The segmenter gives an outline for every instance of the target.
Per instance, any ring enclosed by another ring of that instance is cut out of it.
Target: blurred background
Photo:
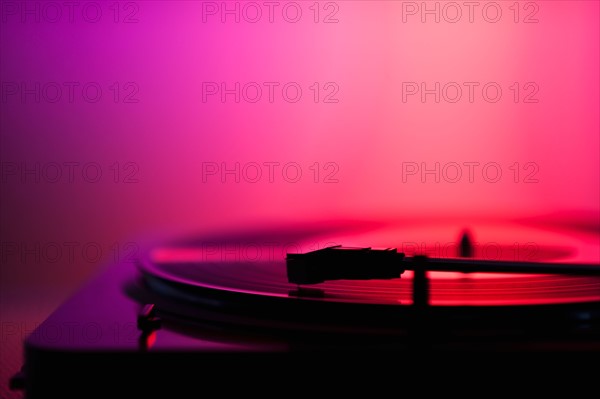
[[[398,219],[475,221],[553,218],[556,222],[598,231],[600,206],[599,1],[424,2],[385,1],[209,2],[177,1],[93,2],[1,2],[0,44],[1,314],[0,394],[4,397],[19,397],[6,391],[6,379],[21,366],[21,340],[65,299],[107,264],[131,261],[153,242],[190,231],[229,231],[310,220],[349,219],[380,220]]]

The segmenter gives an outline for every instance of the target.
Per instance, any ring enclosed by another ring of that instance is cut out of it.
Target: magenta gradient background
[[[106,175],[98,182],[23,182],[13,176],[2,180],[1,233],[2,242],[98,242],[105,250],[113,243],[137,242],[143,248],[147,241],[189,231],[265,226],[274,221],[339,219],[440,218],[468,222],[485,219],[503,220],[547,214],[593,215],[590,224],[597,226],[600,209],[599,1],[538,1],[537,23],[513,23],[510,2],[499,1],[504,14],[499,23],[487,23],[478,11],[470,24],[465,14],[459,23],[421,23],[416,15],[402,23],[402,1],[338,1],[337,23],[313,23],[312,1],[300,2],[304,17],[297,23],[288,23],[276,12],[274,21],[223,23],[215,15],[202,22],[202,2],[137,1],[136,23],[114,23],[110,3],[99,3],[104,14],[98,23],[85,22],[77,12],[74,23],[22,20],[3,9],[0,43],[0,74],[2,82],[98,82],[104,91],[100,101],[91,104],[76,96],[74,102],[22,101],[11,95],[1,102],[1,162],[28,163],[98,162]],[[3,323],[38,323],[87,278],[112,259],[108,249],[100,261],[92,263],[22,261],[11,255],[2,261],[0,298]],[[277,95],[273,103],[221,102],[216,97],[202,103],[202,82],[297,82],[304,89],[301,101],[289,104]],[[506,175],[500,182],[422,182],[415,177],[402,181],[402,163],[498,162]],[[273,162],[301,164],[304,176],[298,183],[288,183],[277,174],[274,182],[221,182],[216,176],[202,182],[202,162]],[[504,95],[497,103],[484,102],[477,90],[475,101],[445,102],[418,102],[418,95],[402,101],[402,82],[498,82]],[[108,165],[134,161],[139,167],[136,184],[114,183],[109,176]],[[20,336],[3,334],[2,343],[10,355],[0,369],[3,387],[9,369],[19,363]],[[338,103],[314,103],[308,87],[315,82],[336,82]],[[538,164],[537,183],[514,183],[507,167],[515,162]],[[538,103],[515,103],[508,87],[514,82],[536,82]],[[308,166],[316,162],[338,164],[337,183],[313,182]],[[138,84],[137,103],[114,103],[109,86],[114,82]],[[128,3],[120,2],[122,20]]]

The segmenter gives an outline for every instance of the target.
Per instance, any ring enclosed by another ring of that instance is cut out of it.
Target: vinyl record
[[[598,244],[593,235],[546,231],[516,224],[485,224],[468,230],[448,224],[391,225],[387,224],[338,222],[321,225],[297,226],[271,231],[257,231],[231,235],[182,240],[153,250],[141,268],[146,275],[188,286],[270,297],[293,298],[297,286],[288,282],[286,277],[285,256],[287,252],[302,253],[334,245],[365,247],[396,248],[407,255],[424,254],[433,258],[451,258],[459,255],[461,236],[468,235],[472,241],[473,259],[533,262],[598,263]],[[459,305],[474,306],[551,304],[582,302],[600,300],[600,279],[583,276],[494,274],[481,273],[431,272],[431,304],[435,306]],[[314,286],[321,294],[303,297],[307,300],[395,305],[411,305],[412,272],[406,271],[398,280],[332,281]]]
[[[481,224],[467,229],[451,224],[405,224],[354,222],[344,222],[287,226],[271,229],[188,238],[155,248],[139,266],[146,291],[145,301],[155,303],[165,316],[193,325],[215,325],[272,332],[278,331],[293,335],[309,332],[333,333],[337,341],[340,333],[365,336],[371,334],[397,338],[408,334],[415,329],[426,328],[446,337],[522,335],[535,336],[541,339],[543,335],[585,330],[600,320],[600,278],[574,275],[436,272],[429,272],[429,302],[426,310],[416,310],[413,301],[413,273],[407,270],[397,279],[328,281],[320,284],[299,286],[288,282],[285,257],[287,253],[302,253],[334,245],[389,248],[394,247],[408,255],[425,254],[433,259],[460,255],[461,243],[467,236],[471,243],[473,259],[598,264],[597,237],[588,232],[566,234],[558,230],[545,230],[514,224]],[[308,336],[302,335],[301,341],[306,342]]]

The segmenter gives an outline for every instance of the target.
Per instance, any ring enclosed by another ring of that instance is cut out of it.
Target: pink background
[[[301,1],[302,17],[297,23],[286,22],[281,13],[285,1],[276,9],[272,24],[265,13],[257,24],[208,14],[203,24],[203,2],[119,2],[117,21],[109,3],[98,3],[102,13],[98,23],[88,23],[76,9],[71,23],[66,15],[56,23],[5,7],[16,2],[3,2],[0,43],[1,107],[1,158],[6,166],[72,162],[100,164],[103,174],[98,183],[88,183],[80,177],[55,183],[6,174],[2,175],[1,242],[30,246],[69,242],[97,242],[104,251],[99,261],[69,261],[64,257],[54,263],[6,252],[2,258],[0,299],[3,325],[17,325],[21,334],[2,334],[2,342],[10,356],[2,356],[1,386],[20,363],[18,346],[23,335],[100,268],[114,260],[113,244],[122,248],[133,242],[142,250],[148,241],[193,230],[223,230],[297,220],[421,218],[457,219],[464,223],[484,219],[503,220],[551,214],[598,229],[600,205],[599,116],[599,1],[550,1],[520,2],[519,22],[514,23],[513,2],[498,1],[503,13],[498,23],[487,22],[480,13],[486,1],[476,8],[473,22],[469,22],[466,7],[459,22],[420,20],[420,14],[402,16],[406,1],[357,1],[319,2],[319,23],[314,23],[313,1]],[[277,90],[272,104],[265,93],[257,104],[212,96],[202,102],[202,82],[228,83],[297,82],[304,91],[298,103],[285,102]],[[472,183],[465,176],[458,182],[402,175],[403,162],[428,165],[466,162],[497,163],[503,172],[501,181],[490,183],[477,173]],[[202,175],[202,164],[208,162],[246,165],[251,162],[298,163],[304,175],[296,184],[285,180],[278,168],[271,183],[265,174],[258,182]],[[72,103],[64,95],[57,103],[9,94],[9,85],[24,82],[29,87],[50,82],[97,82],[103,90],[101,100],[92,104],[76,93]],[[425,82],[430,89],[438,82],[480,82],[473,102],[468,101],[466,90],[458,103],[409,96],[403,103],[402,82]],[[121,174],[115,183],[110,165],[135,163],[135,182],[125,183]],[[496,104],[483,100],[480,88],[488,82],[496,82],[504,92]],[[337,84],[336,103],[323,103],[326,82]],[[523,103],[528,81],[538,86],[537,103]],[[138,88],[137,103],[123,103],[128,81]],[[526,163],[537,165],[536,182],[524,183]],[[335,182],[326,183],[327,165],[336,165]],[[315,103],[309,85],[321,84],[320,101]],[[519,82],[520,96],[515,104],[509,85]],[[119,102],[114,101],[110,85],[119,81]],[[537,23],[523,23],[524,17],[536,9]],[[521,173],[516,183],[510,165],[518,161]],[[323,23],[324,17],[334,10],[338,23]],[[43,10],[44,2],[26,2],[31,9]],[[318,161],[320,173],[316,181],[311,165]],[[137,22],[123,23],[129,12]]]

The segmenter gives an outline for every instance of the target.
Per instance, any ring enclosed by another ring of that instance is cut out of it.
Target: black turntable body
[[[566,245],[538,245],[532,259],[485,259],[476,246],[472,259],[451,258],[461,265],[458,269],[439,264],[439,258],[418,248],[413,254],[402,253],[397,229],[386,225],[331,223],[324,225],[298,225],[290,228],[188,238],[158,246],[136,262],[112,265],[52,314],[26,341],[24,370],[13,379],[13,386],[25,388],[28,398],[51,397],[82,397],[76,386],[81,383],[98,393],[143,396],[163,390],[177,394],[217,389],[221,394],[239,392],[279,395],[281,383],[306,393],[322,382],[351,386],[374,378],[389,386],[397,381],[399,373],[496,376],[504,361],[511,362],[510,373],[519,377],[531,376],[532,360],[556,373],[556,359],[576,355],[597,362],[600,351],[600,280],[594,259],[598,237],[587,232],[575,257]],[[388,250],[350,248],[337,259],[328,258],[339,244],[364,245],[371,242]],[[536,273],[536,265],[553,265],[556,271]],[[513,248],[513,240],[497,241],[497,248]],[[448,234],[449,229],[430,230],[429,236]],[[297,270],[299,258],[313,271]],[[328,255],[317,260],[300,254]],[[407,234],[419,234],[409,227],[400,228]],[[530,266],[526,274],[511,268]],[[465,243],[457,241],[459,250],[465,251]],[[467,365],[455,367],[458,358]]]

